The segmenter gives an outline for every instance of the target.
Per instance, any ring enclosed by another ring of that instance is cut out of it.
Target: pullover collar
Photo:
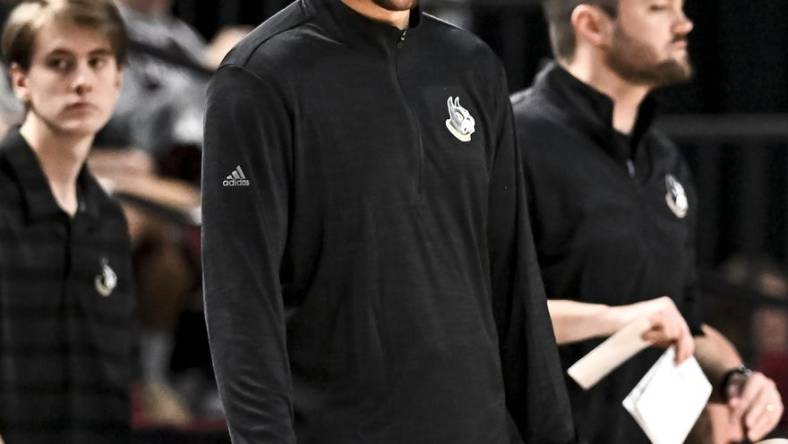
[[[551,61],[537,76],[534,87],[537,92],[547,96],[558,104],[559,111],[564,118],[587,134],[617,160],[624,162],[636,155],[644,136],[651,127],[657,110],[657,103],[651,96],[647,96],[640,106],[633,130],[630,136],[631,150],[617,142],[613,119],[614,102],[611,98],[575,77],[557,63]]]
[[[383,49],[388,53],[406,44],[413,35],[418,33],[421,20],[421,12],[418,6],[411,10],[409,26],[405,30],[401,30],[389,24],[371,19],[357,12],[346,5],[340,0],[302,0],[308,9],[314,13],[318,20],[324,25],[340,34],[347,43],[353,46],[371,46]]]

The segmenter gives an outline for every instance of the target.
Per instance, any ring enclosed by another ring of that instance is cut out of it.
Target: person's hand
[[[651,327],[642,335],[643,339],[661,347],[676,346],[676,363],[680,363],[693,355],[694,351],[694,340],[686,322],[671,298],[667,296],[619,307],[622,317],[627,323],[639,318],[645,318],[649,320]]]
[[[729,378],[725,390],[728,400],[727,404],[730,410],[733,421],[737,423],[744,432],[749,440],[756,441],[762,438],[777,425],[782,416],[784,408],[780,395],[775,384],[770,378],[759,372],[754,372],[743,375],[739,378]]]

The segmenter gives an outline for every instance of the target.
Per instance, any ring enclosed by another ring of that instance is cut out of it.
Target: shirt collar
[[[560,107],[560,111],[570,120],[588,134],[615,157],[623,160],[630,159],[631,153],[614,140],[615,130],[613,126],[613,115],[614,103],[610,97],[578,79],[555,62],[551,62],[538,74],[535,84],[535,89],[543,92],[565,106]],[[634,127],[630,137],[632,146],[636,150],[645,135],[650,129],[657,111],[657,103],[651,96],[647,96],[640,105]]]
[[[56,202],[38,159],[32,149],[19,131],[19,127],[11,127],[0,144],[0,148],[4,153],[19,184],[25,205],[27,219],[32,222],[49,218],[59,217],[65,214]],[[94,226],[99,221],[97,193],[103,193],[97,182],[89,173],[86,166],[82,166],[77,179],[78,195],[78,208],[75,217],[86,218],[89,223]]]
[[[388,52],[396,49],[397,45],[403,37],[407,40],[418,31],[422,19],[420,10],[418,6],[411,10],[409,27],[404,31],[389,24],[373,20],[357,12],[346,5],[340,0],[303,0],[309,10],[313,11],[319,21],[343,35],[350,45],[370,45],[384,49]]]

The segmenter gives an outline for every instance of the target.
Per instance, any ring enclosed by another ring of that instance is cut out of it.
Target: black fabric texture
[[[209,86],[203,178],[204,294],[212,357],[233,443],[565,443],[573,441],[574,430],[529,228],[525,194],[504,73],[494,54],[475,36],[414,10],[407,32],[367,19],[336,0],[298,0],[256,29],[228,55]],[[475,130],[465,142],[448,128],[450,96],[475,119]]]
[[[697,201],[687,166],[674,145],[650,125],[656,108],[649,98],[642,105],[632,134],[624,137],[612,127],[613,104],[611,99],[577,79],[557,64],[550,64],[538,75],[533,87],[512,96],[516,126],[529,192],[529,204],[536,248],[548,298],[565,299],[616,306],[670,295],[684,316],[694,334],[701,334],[694,248],[694,237]],[[648,443],[647,438],[620,403],[661,354],[663,350],[649,349],[628,361],[586,393],[567,376],[566,380],[579,437],[594,443]],[[562,363],[565,370],[600,343],[602,338],[559,347]],[[681,218],[669,206],[668,174],[683,186],[689,210]]]
[[[119,206],[105,194],[85,167],[78,176],[79,206],[73,219],[58,207],[37,158],[17,129],[13,127],[0,145],[0,434],[7,444],[65,443],[69,444],[130,443],[130,415],[129,386],[133,365],[132,348],[135,308],[127,225]],[[117,279],[113,284],[105,265]],[[112,291],[99,290],[99,284]]]

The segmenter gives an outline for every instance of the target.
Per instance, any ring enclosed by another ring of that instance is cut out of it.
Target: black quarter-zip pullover
[[[577,79],[557,64],[550,64],[538,75],[533,88],[512,96],[515,120],[529,192],[529,203],[537,252],[548,297],[617,306],[668,295],[673,299],[695,334],[700,334],[695,268],[694,231],[697,202],[688,169],[675,146],[663,135],[651,127],[655,107],[649,98],[640,107],[634,130],[628,136],[616,132],[612,125],[613,103],[611,99]],[[650,349],[635,356],[586,393],[567,377],[568,389],[579,437],[595,444],[648,443],[647,438],[620,403],[661,354],[662,350]],[[601,338],[560,347],[562,363],[566,369],[600,343]]]
[[[574,432],[533,248],[504,74],[494,54],[474,36],[415,10],[407,32],[364,18],[337,0],[300,0],[256,29],[229,54],[209,87],[203,186],[205,303],[214,364],[234,443],[449,443],[570,442]]]

